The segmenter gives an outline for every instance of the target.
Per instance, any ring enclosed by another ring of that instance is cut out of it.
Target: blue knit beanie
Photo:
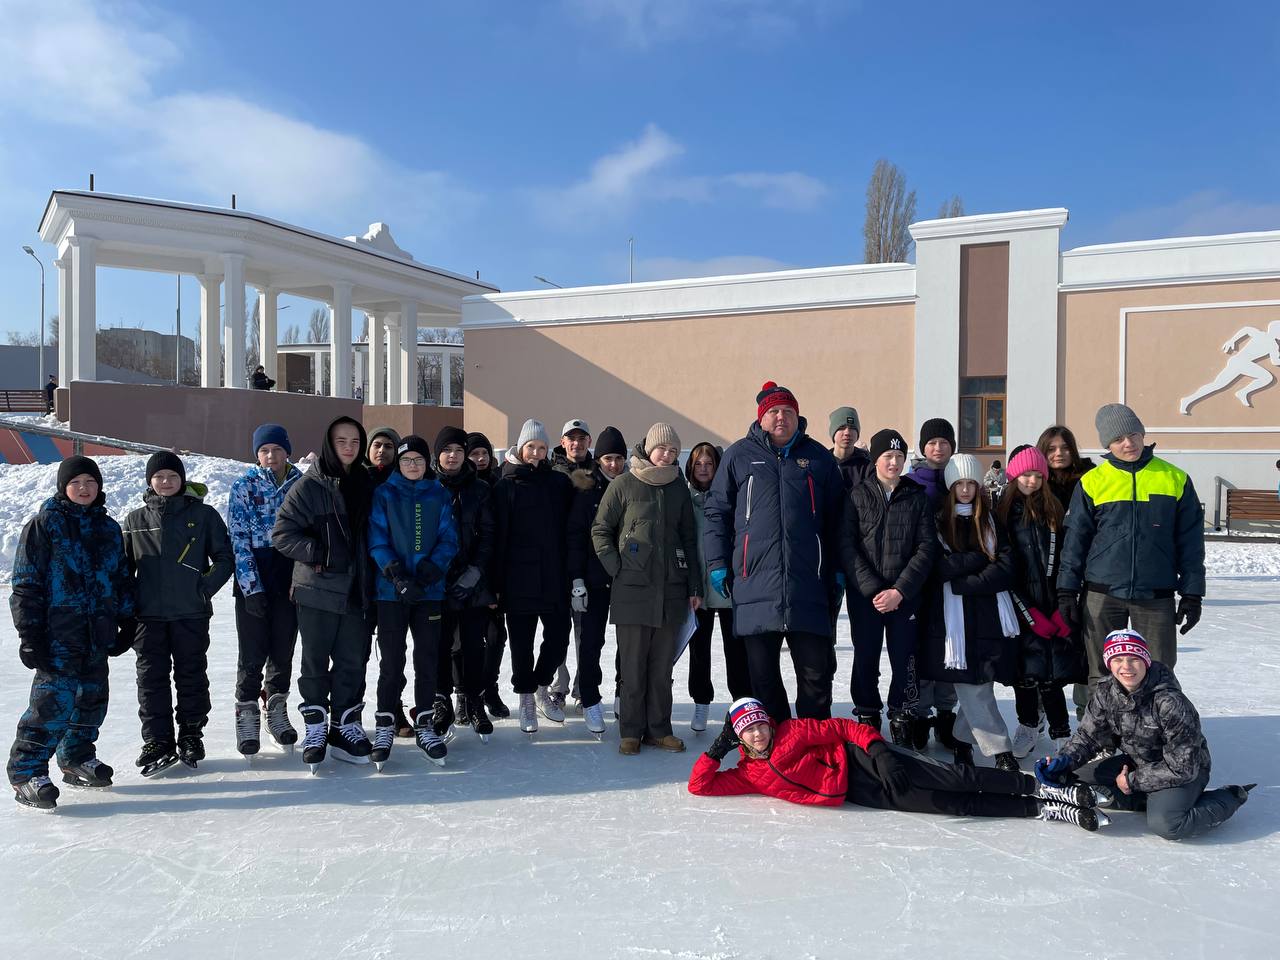
[[[253,433],[252,446],[253,455],[256,459],[258,450],[265,444],[275,444],[281,446],[285,451],[287,455],[291,455],[292,451],[288,434],[285,428],[281,425],[273,423],[266,423],[257,427]]]

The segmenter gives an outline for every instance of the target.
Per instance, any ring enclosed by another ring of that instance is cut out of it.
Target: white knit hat
[[[961,453],[953,455],[944,470],[944,481],[948,491],[957,482],[963,480],[970,480],[981,486],[983,477],[983,471],[979,460],[974,455]]]

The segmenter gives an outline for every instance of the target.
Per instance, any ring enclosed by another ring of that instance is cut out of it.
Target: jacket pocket
[[[754,474],[748,476],[746,492],[745,517],[745,522],[749,524],[751,517],[753,492]]]

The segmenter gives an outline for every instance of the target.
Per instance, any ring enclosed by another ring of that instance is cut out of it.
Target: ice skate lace
[[[1073,784],[1064,786],[1041,785],[1041,796],[1047,799],[1076,806],[1082,806],[1082,796],[1083,788]]]
[[[1063,821],[1079,826],[1081,822],[1081,811],[1075,807],[1065,803],[1053,802],[1045,805],[1043,809],[1043,819]]]
[[[306,722],[305,726],[304,749],[318,747],[325,745],[327,732],[327,723],[323,716],[317,723]]]
[[[349,743],[359,743],[368,740],[367,736],[362,725],[357,722],[348,722],[340,725],[339,730],[341,737]]]
[[[259,718],[256,709],[238,711],[236,717],[236,728],[237,738],[242,741],[256,739],[259,727],[258,722]]]
[[[101,763],[101,761],[95,757],[83,762],[80,766],[91,774],[96,776],[97,770]]]
[[[51,784],[51,779],[47,776],[37,776],[31,778],[30,782],[36,791],[38,792],[43,786]]]
[[[292,729],[287,712],[287,703],[281,699],[268,703],[267,711],[267,721],[269,730],[274,736]]]
[[[393,745],[395,737],[395,730],[394,726],[380,726],[375,729],[375,735],[373,741],[374,749],[390,749]]]
[[[536,722],[536,707],[531,698],[529,699],[522,699],[520,706],[520,716],[522,724],[529,725]]]
[[[429,726],[422,726],[417,729],[416,734],[417,741],[419,746],[424,749],[443,743],[442,738],[436,734],[434,730]]]

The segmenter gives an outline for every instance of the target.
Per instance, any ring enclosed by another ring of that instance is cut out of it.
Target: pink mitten
[[[1070,638],[1072,635],[1072,631],[1059,610],[1055,610],[1052,616],[1051,622],[1058,636],[1064,638]]]
[[[1029,614],[1031,621],[1031,628],[1034,633],[1042,638],[1049,639],[1059,631],[1050,618],[1045,616],[1042,612],[1035,608],[1029,608]]]

